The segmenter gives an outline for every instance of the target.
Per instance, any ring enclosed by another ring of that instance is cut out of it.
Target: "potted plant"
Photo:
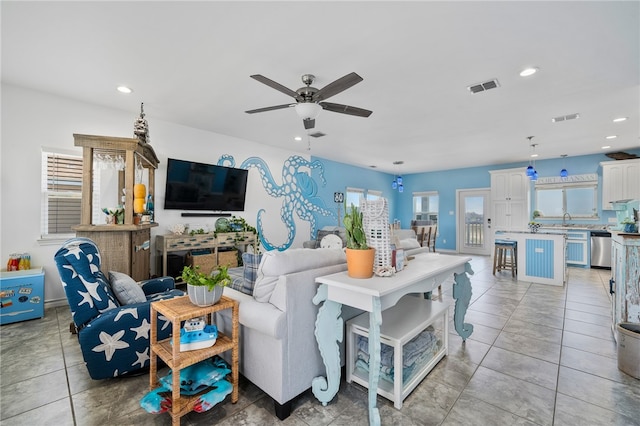
[[[626,217],[625,219],[621,221],[621,224],[625,226],[623,226],[623,231],[629,233],[633,233],[637,232],[636,224],[634,220],[630,217]]]
[[[366,236],[363,225],[363,215],[352,203],[350,209],[345,208],[345,214],[343,222],[346,232],[347,245],[346,252],[348,275],[353,278],[370,278],[373,274],[373,269],[375,253],[375,249],[371,248],[367,245]]]
[[[218,270],[214,270],[210,275],[200,272],[199,267],[184,266],[181,277],[184,282],[187,283],[187,292],[191,302],[198,306],[209,306],[218,302],[222,296],[223,288],[231,282],[231,278],[228,273],[226,266],[220,266]]]

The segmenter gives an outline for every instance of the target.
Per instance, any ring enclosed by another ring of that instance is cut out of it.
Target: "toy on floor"
[[[215,357],[200,362],[180,370],[180,391],[181,395],[191,396],[204,392],[199,398],[194,407],[195,412],[205,412],[223,399],[232,392],[233,385],[224,379],[231,371],[227,363],[219,357]],[[158,414],[170,411],[172,404],[172,371],[169,374],[158,379],[161,386],[149,392],[141,399],[140,404],[143,409],[152,414]]]

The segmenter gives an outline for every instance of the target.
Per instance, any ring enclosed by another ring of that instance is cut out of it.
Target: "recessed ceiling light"
[[[613,119],[613,122],[622,122],[627,120],[627,117],[621,117]]]
[[[533,158],[538,157],[538,154],[534,154],[536,153],[532,154],[529,156]]]
[[[133,92],[134,91],[130,88],[126,86],[118,86],[117,89],[120,92],[125,94],[129,94]]]
[[[520,76],[525,77],[530,76],[534,74],[538,71],[538,68],[536,67],[529,67],[531,68],[527,68],[520,72]]]
[[[607,149],[611,148],[611,147],[607,145],[608,146],[602,146],[601,149]]]
[[[297,136],[293,138],[295,139],[293,140],[298,141],[302,141],[302,137],[298,136]]]
[[[606,136],[605,139],[609,139],[608,140],[617,138],[617,136],[615,135],[609,135],[611,136]]]

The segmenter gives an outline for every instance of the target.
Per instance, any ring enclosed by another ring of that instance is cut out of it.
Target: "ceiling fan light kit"
[[[336,80],[320,89],[311,86],[316,77],[311,74],[304,74],[301,79],[306,86],[298,89],[294,91],[270,79],[258,74],[249,76],[250,77],[295,99],[296,103],[279,105],[244,111],[250,114],[294,107],[298,115],[303,121],[305,129],[309,130],[315,128],[315,120],[322,109],[333,112],[363,117],[369,117],[373,111],[347,105],[324,102],[323,101],[349,88],[363,80],[357,73],[353,72]]]

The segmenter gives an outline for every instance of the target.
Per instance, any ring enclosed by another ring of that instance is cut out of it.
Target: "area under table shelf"
[[[394,352],[393,382],[381,378],[378,382],[378,394],[394,402],[394,406],[398,409],[402,408],[403,401],[448,352],[448,314],[451,302],[428,300],[412,295],[407,295],[400,299],[396,305],[382,312],[382,323],[380,329],[380,339],[381,343],[392,347]],[[358,348],[356,340],[358,335],[368,337],[369,325],[369,313],[364,313],[347,322],[347,382],[354,382],[369,388],[369,372],[356,366]],[[421,358],[421,362],[417,362],[406,379],[403,378],[403,356],[404,346],[423,331],[433,325],[438,339],[439,345],[432,356]]]

